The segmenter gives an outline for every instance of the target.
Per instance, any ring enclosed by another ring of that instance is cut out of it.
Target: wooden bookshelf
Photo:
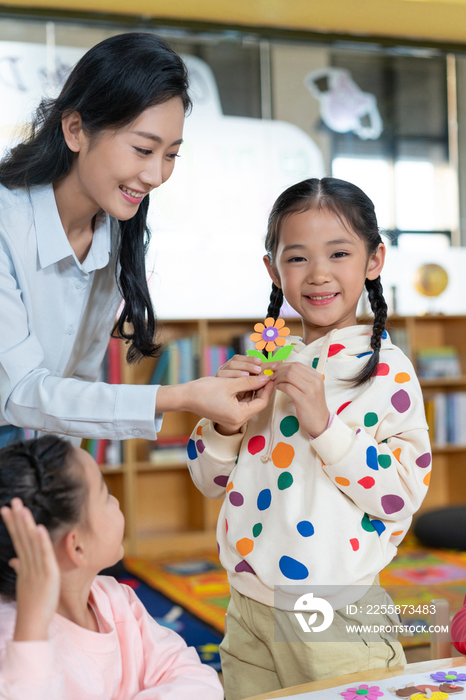
[[[207,499],[198,491],[192,482],[185,461],[163,465],[149,461],[151,442],[134,438],[123,443],[123,463],[119,466],[102,465],[102,471],[110,489],[120,500],[126,519],[125,551],[127,555],[156,556],[164,553],[193,552],[215,548],[215,528],[222,501]],[[407,340],[407,353],[414,363],[417,349],[451,344],[458,349],[462,370],[462,377],[431,379],[421,379],[423,392],[466,390],[466,316],[436,316],[406,317],[392,316],[387,326],[388,331],[404,329]],[[466,445],[433,446],[433,468],[431,485],[422,510],[453,504],[466,503]],[[255,323],[264,319],[201,320],[164,321],[162,336],[163,343],[193,334],[198,336],[201,356],[208,345],[230,344],[233,338],[252,331]],[[190,434],[199,418],[193,414],[184,412],[165,414],[160,437]],[[149,383],[154,371],[157,360],[147,359],[137,365],[129,366],[123,361],[123,383]],[[296,319],[288,319],[287,324],[293,335],[301,335],[301,322]],[[201,361],[201,373],[205,375],[205,369]],[[122,359],[126,349],[122,343]]]

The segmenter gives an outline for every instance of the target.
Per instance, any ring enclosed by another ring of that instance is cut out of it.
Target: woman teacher
[[[82,438],[128,439],[136,436],[155,440],[162,412],[188,410],[236,429],[265,406],[273,388],[264,376],[235,379],[204,378],[177,386],[111,385],[96,381],[112,330],[128,342],[128,362],[156,356],[161,346],[154,341],[157,325],[146,280],[145,257],[149,234],[146,222],[150,192],[171,176],[180,147],[185,114],[190,106],[186,68],[178,55],[161,39],[148,33],[129,33],[112,37],[91,48],[74,67],[57,99],[41,102],[27,138],[9,152],[0,163],[0,401],[0,447],[22,436],[24,428]],[[250,402],[240,400],[244,392],[257,391],[259,396]]]

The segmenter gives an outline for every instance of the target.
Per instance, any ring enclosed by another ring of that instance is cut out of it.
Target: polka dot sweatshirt
[[[224,498],[217,529],[220,558],[228,573],[230,584],[242,594],[270,606],[293,610],[298,584],[318,586],[319,595],[330,599],[337,592],[343,605],[360,598],[376,576],[392,559],[427,491],[431,468],[431,454],[421,390],[411,362],[384,332],[377,375],[361,387],[354,388],[342,380],[355,377],[370,356],[370,326],[355,326],[336,330],[306,346],[298,338],[288,338],[294,348],[287,361],[300,362],[323,373],[327,406],[334,417],[326,431],[314,440],[300,427],[293,402],[282,392],[275,390],[267,407],[232,436],[221,436],[210,421],[203,418],[195,428],[188,446],[188,464],[194,483],[209,498]]]

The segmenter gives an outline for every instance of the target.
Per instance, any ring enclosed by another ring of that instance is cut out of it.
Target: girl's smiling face
[[[71,173],[80,195],[86,199],[91,210],[102,210],[121,221],[134,217],[144,196],[167,180],[171,176],[182,139],[184,120],[184,107],[180,98],[174,97],[162,103],[147,108],[130,124],[117,130],[107,129],[93,137],[87,136],[83,130],[80,115],[76,111],[62,120],[64,136],[68,146],[76,155]]]
[[[385,254],[385,246],[381,243],[374,255],[368,255],[364,240],[327,209],[312,209],[291,214],[282,220],[274,264],[270,263],[268,256],[264,256],[264,262],[274,283],[281,288],[287,301],[303,320],[303,343],[308,344],[334,329],[355,325],[357,305],[364,289],[365,279],[376,279],[382,270]]]

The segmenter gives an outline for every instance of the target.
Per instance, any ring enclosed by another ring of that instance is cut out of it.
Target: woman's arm
[[[242,425],[255,415],[264,409],[270,398],[274,387],[267,376],[262,375],[257,377],[228,378],[210,377],[203,378],[184,384],[169,386],[160,386],[158,390],[156,407],[158,412],[175,411],[190,411],[229,428],[236,433]],[[260,396],[248,402],[241,401],[238,395],[250,391],[256,391],[263,389]]]

